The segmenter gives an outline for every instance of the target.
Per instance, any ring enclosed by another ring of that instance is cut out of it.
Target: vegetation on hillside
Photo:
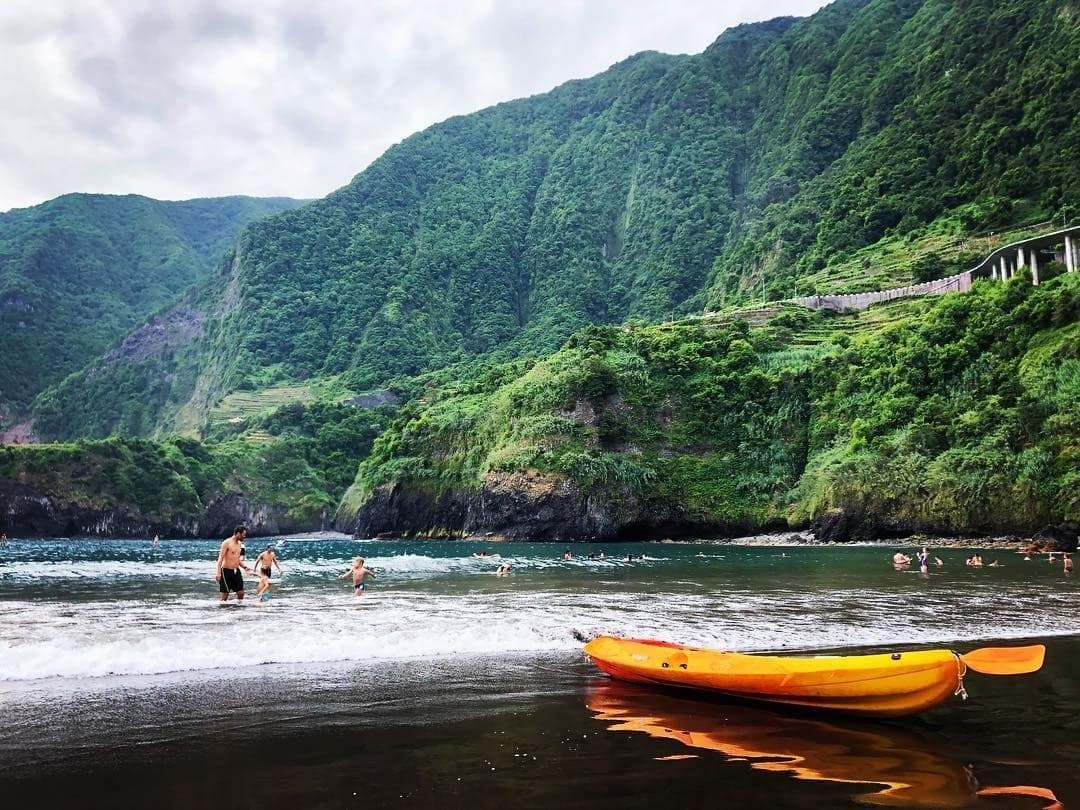
[[[1075,112],[1080,106],[1080,30],[1072,0],[972,0],[840,0],[805,19],[786,18],[730,29],[700,56],[638,54],[596,77],[438,124],[396,145],[341,190],[320,201],[249,227],[207,299],[207,319],[222,321],[198,346],[155,371],[193,381],[154,401],[142,419],[115,419],[108,431],[143,422],[148,432],[168,426],[180,409],[199,421],[219,398],[232,392],[335,375],[356,391],[478,357],[503,359],[550,352],[588,324],[654,322],[700,311],[842,286],[861,289],[949,272],[976,250],[905,251],[906,239],[928,244],[947,231],[960,243],[968,234],[1074,214],[1080,194],[1079,137]],[[852,256],[884,239],[919,261],[878,264],[871,250],[852,268]],[[90,378],[84,374],[51,407],[76,407]],[[52,422],[83,436],[78,414],[54,415]]]
[[[814,519],[832,509],[939,529],[990,528],[1076,519],[1076,279],[1062,277],[1035,289],[1021,280],[934,302],[905,302],[835,318],[786,307],[762,329],[729,316],[733,308],[807,293],[870,289],[943,276],[972,263],[1006,230],[1079,215],[1080,16],[1072,0],[839,0],[805,20],[787,18],[729,29],[700,56],[636,55],[594,78],[443,122],[400,143],[328,198],[248,225],[225,256],[170,308],[145,316],[195,279],[176,270],[187,256],[221,247],[211,228],[165,231],[151,218],[117,259],[125,269],[161,254],[175,287],[125,281],[124,295],[155,291],[157,305],[123,316],[143,324],[109,352],[38,396],[32,408],[39,433],[49,438],[190,435],[206,437],[207,482],[197,497],[231,487],[214,465],[261,470],[272,484],[244,483],[258,493],[291,492],[284,480],[304,481],[310,505],[335,501],[390,415],[343,405],[351,394],[389,386],[407,400],[393,427],[377,440],[345,502],[354,511],[379,487],[395,484],[427,492],[480,489],[486,476],[530,470],[566,477],[599,498],[679,503],[703,527]],[[68,228],[41,250],[90,256],[82,226]],[[0,325],[9,328],[27,302],[17,283],[0,297]],[[93,262],[79,262],[79,290],[94,283]],[[49,322],[57,330],[87,319],[74,311]],[[29,361],[21,356],[0,369],[18,376]],[[107,443],[78,445],[84,454],[119,445]]]
[[[738,320],[698,319],[642,328],[589,327],[548,359],[509,363],[469,382],[436,390],[403,410],[398,420],[378,439],[346,501],[353,512],[379,487],[394,485],[431,491],[480,488],[487,474],[535,470],[570,477],[588,494],[615,500],[625,493],[682,504],[701,526],[789,519],[802,525],[833,508],[898,527],[949,530],[1031,528],[1049,522],[1080,521],[1080,446],[1080,278],[1073,274],[1036,287],[1022,277],[1005,284],[979,283],[973,293],[924,302],[897,321],[851,330],[839,319],[797,310],[784,311],[759,329]]]
[[[171,303],[191,285],[208,274],[246,223],[297,205],[295,200],[234,197],[167,203],[142,197],[72,194],[32,207],[0,214],[0,425],[21,413],[38,393],[91,361],[150,314]]]
[[[329,519],[356,472],[356,459],[366,456],[390,412],[320,404],[297,404],[254,417],[249,427],[260,430],[261,440],[223,434],[204,442],[176,436],[161,442],[115,437],[106,440],[21,446],[0,446],[0,482],[16,483],[35,497],[49,497],[58,509],[73,506],[95,510],[122,509],[163,527],[192,524],[209,506],[232,497],[241,498],[256,510],[275,509],[299,526],[316,529]]]

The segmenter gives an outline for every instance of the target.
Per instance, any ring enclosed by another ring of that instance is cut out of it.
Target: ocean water
[[[310,808],[373,807],[492,808],[763,807],[774,808],[893,807],[1062,808],[1080,803],[1080,680],[1080,602],[1075,581],[1045,559],[983,551],[1005,567],[969,569],[964,549],[937,549],[945,564],[927,575],[891,568],[892,547],[758,547],[699,543],[574,545],[570,561],[556,545],[453,542],[332,541],[273,538],[284,570],[269,602],[219,605],[213,571],[217,542],[84,540],[14,541],[0,548],[0,796],[13,807],[173,807]],[[955,699],[920,717],[883,723],[758,706],[613,682],[582,657],[579,636],[600,633],[648,636],[739,650],[847,650],[946,645],[962,650],[1001,639],[1041,639],[1049,648],[1042,672],[1016,678],[968,676],[969,700]],[[338,576],[359,553],[378,574],[360,600]],[[500,562],[511,562],[511,577],[493,575]],[[249,561],[266,542],[248,541]]]
[[[213,576],[216,542],[95,540],[12,541],[0,550],[0,683],[157,674],[295,664],[482,656],[578,650],[580,635],[611,634],[666,638],[696,645],[746,651],[828,649],[909,643],[960,642],[1075,633],[1080,626],[1080,606],[1074,582],[1042,556],[1026,562],[1016,553],[984,553],[987,562],[1000,557],[1004,568],[965,568],[965,550],[938,549],[945,564],[924,576],[916,570],[897,572],[890,567],[891,547],[757,547],[705,544],[613,544],[572,547],[573,559],[563,559],[564,546],[459,542],[405,542],[273,539],[248,543],[248,562],[269,542],[275,545],[285,576],[274,575],[271,601],[254,600],[256,580],[249,577],[247,600],[221,607]],[[357,554],[377,573],[361,599],[353,598],[350,580],[338,580]],[[513,566],[509,578],[493,575],[503,561]]]

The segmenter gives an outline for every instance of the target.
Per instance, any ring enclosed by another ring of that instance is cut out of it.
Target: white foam
[[[366,561],[379,575],[362,599],[354,599],[349,583],[335,578],[349,567],[353,547],[329,548],[326,557],[282,557],[285,579],[275,579],[275,598],[262,605],[250,598],[241,606],[218,607],[213,579],[213,547],[185,551],[199,559],[57,560],[10,559],[0,565],[0,682],[150,674],[283,663],[292,664],[579,650],[573,632],[662,638],[706,647],[752,651],[812,649],[962,641],[1073,633],[1080,622],[1080,604],[1070,583],[1051,571],[1018,579],[958,570],[942,578],[896,577],[884,562],[853,575],[827,566],[828,557],[800,569],[802,577],[763,575],[748,580],[736,554],[723,563],[671,556],[627,563],[618,557],[562,559],[561,548],[507,546],[502,556],[479,557],[414,553],[371,554]],[[504,579],[491,576],[500,562],[510,562],[515,575]]]
[[[221,609],[208,598],[185,598],[155,603],[133,601],[91,602],[76,610],[67,602],[0,603],[0,681],[147,674],[277,663],[308,663],[465,656],[578,649],[572,631],[663,638],[700,646],[751,651],[877,645],[1075,632],[1075,617],[1042,617],[1037,625],[1016,626],[1011,607],[988,599],[978,607],[982,619],[975,633],[963,615],[943,616],[933,623],[922,619],[933,615],[933,604],[920,612],[909,633],[898,632],[895,603],[871,593],[847,593],[827,600],[836,610],[809,614],[815,600],[821,611],[821,594],[777,602],[774,596],[751,594],[654,594],[599,592],[514,591],[513,582],[491,580],[491,590],[460,595],[372,589],[373,593],[355,600],[346,588],[284,594],[262,606],[253,601]]]

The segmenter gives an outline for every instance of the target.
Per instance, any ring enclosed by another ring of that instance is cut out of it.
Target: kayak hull
[[[966,668],[962,660],[950,650],[938,650],[847,656],[784,657],[744,654],[688,647],[648,640],[626,639],[604,636],[588,642],[584,651],[600,669],[615,678],[625,681],[708,691],[739,698],[878,717],[894,717],[915,714],[941,704],[957,692]]]

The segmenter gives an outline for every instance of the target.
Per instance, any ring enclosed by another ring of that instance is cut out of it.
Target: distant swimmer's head
[[[356,567],[362,566],[365,562],[365,557],[359,556],[354,558],[353,564]]]
[[[265,548],[265,550],[271,550],[274,548],[273,544],[268,544]]]
[[[247,533],[246,525],[240,524],[235,527],[234,531],[234,535],[241,537],[241,538],[246,537]]]

